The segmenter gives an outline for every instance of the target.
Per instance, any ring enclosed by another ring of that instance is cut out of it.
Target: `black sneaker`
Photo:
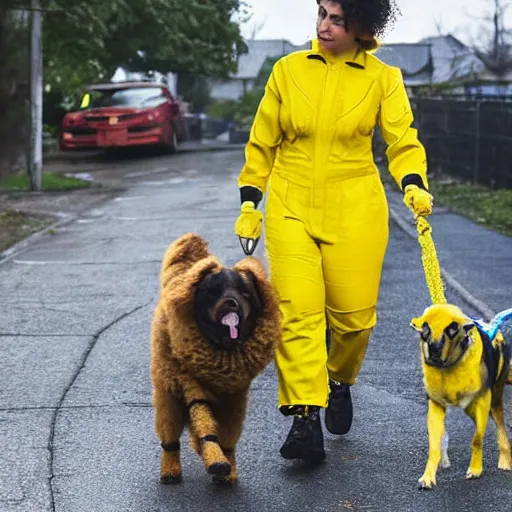
[[[306,408],[302,407],[298,410],[294,418],[292,426],[285,442],[279,451],[284,459],[301,459],[311,463],[318,463],[324,460],[326,457],[323,444],[323,434],[320,419],[320,408],[310,406]]]
[[[353,408],[350,390],[350,385],[337,382],[330,378],[330,393],[328,406],[325,413],[325,424],[328,431],[333,434],[340,435],[348,433],[351,427],[353,416]]]

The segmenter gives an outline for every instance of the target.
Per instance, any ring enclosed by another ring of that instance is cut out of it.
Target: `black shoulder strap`
[[[492,342],[486,332],[484,331],[477,325],[477,329],[481,337],[483,344],[483,354],[484,362],[486,366],[488,375],[487,387],[492,388],[496,382],[498,377],[497,372],[499,361],[500,355],[500,351],[499,347],[495,349],[492,344]]]

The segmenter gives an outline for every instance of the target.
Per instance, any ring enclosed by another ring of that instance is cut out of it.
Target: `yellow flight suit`
[[[411,125],[413,116],[400,70],[385,64],[372,54],[363,51],[335,57],[323,51],[315,39],[311,50],[298,51],[281,58],[274,66],[253,124],[245,153],[246,161],[238,180],[239,187],[255,187],[262,193],[268,192],[265,216],[266,247],[270,266],[270,276],[279,293],[284,325],[283,339],[276,353],[279,389],[278,406],[307,405],[327,406],[329,391],[328,378],[353,385],[363,361],[371,331],[376,323],[376,307],[383,263],[388,241],[388,211],[386,195],[372,154],[372,136],[375,125],[379,123],[386,142],[390,173],[402,189],[411,181],[428,190],[425,150]],[[331,350],[327,355],[325,338],[326,319],[332,331]]]

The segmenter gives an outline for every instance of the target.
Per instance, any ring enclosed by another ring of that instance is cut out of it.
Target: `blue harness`
[[[491,322],[487,323],[480,319],[472,318],[473,321],[482,339],[483,345],[483,352],[484,362],[488,371],[488,379],[487,386],[491,388],[502,378],[504,373],[508,371],[512,353],[511,344],[512,341],[505,339],[504,343],[493,344],[493,342],[500,331],[505,322],[512,319],[512,307],[499,313],[493,318]],[[499,363],[503,356],[503,363],[502,371],[498,374]]]

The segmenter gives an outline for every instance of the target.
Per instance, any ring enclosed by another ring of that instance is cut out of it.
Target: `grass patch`
[[[59,173],[43,172],[42,177],[42,191],[62,191],[86,188],[89,188],[96,185],[91,182]],[[27,172],[11,175],[0,181],[0,191],[30,191],[30,180]]]
[[[435,199],[435,205],[443,206],[480,224],[508,236],[512,236],[512,190],[504,189],[494,190],[478,185],[438,182],[431,180],[430,185],[431,191]]]
[[[0,211],[0,252],[2,252],[23,239],[55,222],[56,219],[42,218],[11,210]]]

